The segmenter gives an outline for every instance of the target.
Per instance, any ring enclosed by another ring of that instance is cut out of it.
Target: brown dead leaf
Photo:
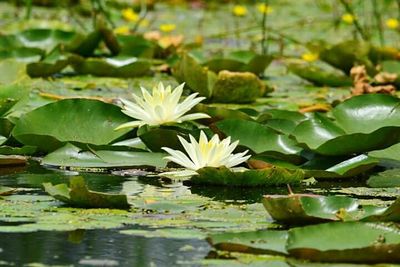
[[[371,80],[367,73],[364,65],[356,66],[351,69],[350,74],[353,80],[353,87],[351,91],[352,95],[358,95],[376,93],[391,94],[395,94],[396,88],[392,85],[380,85],[374,86],[370,84]],[[393,79],[393,76],[385,73],[381,73],[381,75],[375,76],[375,80],[378,81],[376,78],[382,80]],[[396,77],[397,79],[397,74]]]
[[[299,112],[303,113],[312,112],[329,112],[327,111],[331,110],[331,106],[328,104],[322,103],[318,103],[313,105],[302,107],[303,108],[299,109]]]

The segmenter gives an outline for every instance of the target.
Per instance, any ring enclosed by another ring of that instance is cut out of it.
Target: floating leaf
[[[329,223],[290,229],[286,248],[291,256],[314,261],[325,262],[348,262],[377,263],[400,262],[400,232],[397,227],[380,224],[352,222],[347,223]]]
[[[166,166],[166,161],[163,160],[166,154],[160,153],[124,151],[118,151],[104,150],[92,151],[94,150],[85,151],[71,144],[68,144],[45,156],[42,160],[42,164],[54,166],[88,168],[100,168],[123,167],[140,167],[149,166],[162,168]]]
[[[266,126],[256,122],[234,119],[228,119],[216,123],[216,127],[227,136],[231,136],[234,141],[239,140],[241,146],[247,147],[256,153],[261,153],[299,162],[301,159],[300,153],[303,149],[297,146],[295,142],[286,136],[278,134]]]
[[[275,167],[259,170],[247,170],[249,169],[233,171],[225,167],[214,168],[210,167],[206,167],[195,171],[199,174],[191,177],[190,181],[195,184],[203,184],[227,186],[276,186],[290,184],[298,184],[304,179],[304,172],[300,170],[288,170],[283,168]]]
[[[2,186],[0,186],[0,196],[5,196],[10,195],[17,190],[14,188]]]
[[[125,195],[109,194],[91,191],[87,187],[83,178],[78,176],[70,178],[70,184],[69,188],[66,184],[52,185],[51,183],[47,183],[43,184],[46,192],[55,198],[72,206],[88,208],[110,208],[127,209],[130,207],[127,201],[127,196]]]
[[[42,150],[49,151],[53,150],[61,146],[61,142],[71,142],[69,141],[99,145],[106,145],[120,137],[130,130],[114,131],[117,126],[130,121],[130,118],[122,113],[119,107],[96,100],[82,99],[67,99],[51,103],[36,109],[24,115],[19,119],[11,134],[20,142],[27,145],[37,146]]]
[[[379,188],[396,187],[400,187],[400,169],[390,169],[371,176],[367,181],[367,185],[374,188]]]
[[[334,72],[328,72],[328,71],[313,65],[305,64],[307,65],[293,64],[289,64],[288,69],[295,74],[304,79],[318,86],[329,86],[334,87],[351,86],[353,82],[351,78],[342,74],[338,74]]]
[[[381,159],[385,159],[397,161],[400,161],[400,143],[399,143],[382,150],[378,150],[372,151],[368,153],[369,156]]]
[[[331,221],[356,221],[360,220],[367,221],[400,221],[400,198],[388,207],[384,207],[371,205],[360,205],[357,199],[341,196],[328,196],[300,194],[293,194],[288,196],[276,195],[269,195],[264,197],[263,202],[264,206],[272,218],[279,222],[289,224],[304,224],[317,223]]]
[[[287,231],[267,230],[259,230],[259,231],[232,233],[211,234],[207,239],[210,244],[218,250],[222,250],[234,252],[250,253],[255,254],[268,254],[283,255],[288,254],[285,247],[288,235]]]
[[[90,74],[95,76],[106,77],[121,77],[125,78],[142,76],[149,72],[151,64],[148,60],[140,60],[136,58],[106,58],[102,59],[96,58],[89,58],[85,59],[81,57],[77,56],[71,56],[69,60],[73,68],[77,73],[82,74]]]
[[[316,114],[307,120],[300,123],[292,133],[298,142],[306,146],[310,149],[318,153],[325,155],[346,155],[354,153],[361,153],[376,149],[384,148],[397,143],[400,139],[400,99],[387,95],[373,94],[354,97],[340,104],[332,110],[332,114],[335,120],[331,120],[327,117],[320,114]]]

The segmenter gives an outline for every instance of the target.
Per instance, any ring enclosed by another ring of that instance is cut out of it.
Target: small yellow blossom
[[[387,19],[386,22],[385,21],[387,27],[391,29],[398,29],[399,27],[399,22],[398,20],[394,18],[389,18],[391,19]]]
[[[257,5],[257,10],[258,8],[259,12],[268,14],[272,12],[273,10],[271,6],[264,4],[266,3],[262,3]]]
[[[145,19],[143,19],[140,23],[139,25],[142,27],[148,27],[150,23],[149,20]]]
[[[302,56],[301,56],[303,60],[309,62],[313,62],[317,60],[318,60],[319,56],[318,54],[309,52],[307,53],[302,54]]]
[[[161,24],[159,28],[162,32],[166,32],[166,33],[174,31],[176,29],[176,25],[174,24],[169,23],[167,24]]]
[[[118,35],[128,35],[130,32],[130,28],[127,26],[121,26],[119,27],[118,27],[114,29],[114,33]]]
[[[139,16],[132,8],[127,8],[122,10],[122,16],[125,20],[130,22],[134,22],[138,21],[140,17]]]
[[[356,18],[351,14],[350,13],[347,13],[343,14],[341,18],[343,22],[347,23],[348,24],[353,24],[353,22],[354,22]]]
[[[232,11],[235,16],[239,16],[239,17],[247,15],[247,8],[244,6],[240,5],[236,5],[234,6]]]

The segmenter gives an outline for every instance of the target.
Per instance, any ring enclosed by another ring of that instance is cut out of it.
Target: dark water
[[[198,265],[192,261],[203,259],[209,251],[209,246],[205,241],[199,240],[186,240],[155,238],[148,238],[119,234],[117,230],[78,230],[73,232],[52,232],[44,231],[32,233],[20,233],[0,234],[0,267],[3,260],[5,266],[22,266],[29,263],[40,263],[48,265],[87,266],[175,266],[179,264],[188,264],[188,266],[193,266]],[[188,245],[194,247],[187,251],[182,248]]]

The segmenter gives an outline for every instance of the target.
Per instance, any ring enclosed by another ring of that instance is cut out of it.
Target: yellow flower
[[[387,19],[386,22],[385,21],[387,27],[391,29],[398,29],[399,27],[399,22],[398,20],[394,18],[389,18],[391,19]]]
[[[122,98],[121,101],[124,105],[122,112],[131,117],[137,119],[137,120],[126,123],[119,126],[115,129],[117,130],[125,128],[133,128],[145,125],[154,126],[173,123],[181,123],[184,121],[188,121],[206,118],[210,118],[209,115],[202,113],[193,113],[184,115],[200,102],[206,98],[204,97],[196,97],[198,93],[191,94],[181,102],[179,102],[183,91],[184,83],[173,89],[169,86],[166,87],[160,82],[158,86],[153,88],[152,95],[145,88],[141,87],[142,97],[132,93],[136,103]]]
[[[301,56],[304,61],[311,62],[318,60],[319,56],[318,54],[309,52],[307,53],[302,54],[302,56]]]
[[[236,5],[234,6],[232,11],[235,16],[240,16],[238,17],[245,16],[247,13],[247,8],[244,6],[240,5]]]
[[[259,12],[268,14],[272,12],[273,10],[271,6],[264,4],[266,3],[262,3],[257,5],[257,10],[258,8]]]
[[[162,32],[166,32],[166,33],[174,31],[176,29],[176,25],[171,23],[167,23],[169,24],[161,24],[159,28]]]
[[[353,22],[354,22],[356,18],[351,14],[350,13],[347,13],[343,14],[341,18],[343,22],[347,23],[348,24],[353,24]]]
[[[121,26],[119,27],[118,27],[114,29],[114,33],[118,35],[128,35],[130,32],[130,28],[127,26]]]
[[[122,10],[122,17],[127,21],[131,22],[135,22],[139,20],[139,15],[131,8],[127,8]]]

